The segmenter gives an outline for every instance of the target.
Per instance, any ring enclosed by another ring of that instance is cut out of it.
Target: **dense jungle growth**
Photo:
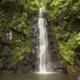
[[[57,43],[59,48],[59,53],[61,57],[61,64],[73,73],[80,73],[80,0],[44,0],[46,1],[40,0],[0,0],[0,71],[8,69],[9,70],[13,70],[11,69],[17,70],[17,68],[15,67],[19,66],[18,68],[23,65],[28,65],[29,62],[32,61],[31,56],[33,54],[32,51],[32,46],[31,39],[33,30],[32,28],[33,24],[37,21],[38,13],[39,13],[39,9],[41,6],[45,7],[47,11],[45,15],[46,21],[47,19],[47,24],[48,24],[50,28],[51,26],[52,32],[50,32],[56,36]],[[41,3],[42,2],[44,3]]]

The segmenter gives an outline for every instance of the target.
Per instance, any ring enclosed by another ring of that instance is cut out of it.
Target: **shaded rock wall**
[[[52,25],[48,23],[47,26],[48,35],[49,45],[49,51],[51,55],[53,67],[53,71],[56,67],[57,69],[61,67],[60,61],[62,61],[60,59],[59,50],[56,38],[52,30],[52,27],[49,25]]]
[[[49,44],[48,43],[49,48],[48,46],[49,50],[49,54],[51,58],[52,64],[51,68],[54,70],[54,68],[57,69],[62,67],[60,63],[60,58],[59,51],[56,39],[54,33],[52,31],[52,27],[49,26],[51,25],[47,24],[46,28],[47,27],[48,38]],[[32,52],[35,56],[35,70],[38,71],[39,69],[39,58],[38,57],[39,53],[38,55],[39,45],[39,33],[38,24],[34,24],[32,34],[32,40],[31,38],[32,42]]]

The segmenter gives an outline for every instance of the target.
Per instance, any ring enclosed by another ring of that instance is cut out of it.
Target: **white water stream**
[[[39,60],[40,58],[39,71],[41,73],[47,73],[47,62],[46,62],[48,51],[48,39],[46,27],[46,23],[47,23],[45,19],[43,18],[43,14],[46,10],[44,8],[40,8],[39,13],[38,25],[39,31]]]

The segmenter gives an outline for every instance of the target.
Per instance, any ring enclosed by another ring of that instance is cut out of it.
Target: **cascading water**
[[[46,73],[47,71],[47,60],[46,62],[48,51],[48,39],[47,34],[46,23],[47,23],[45,19],[43,18],[43,14],[45,10],[46,12],[45,8],[40,8],[39,13],[38,25],[39,31],[39,60],[40,58],[39,71],[41,73]]]
[[[39,10],[39,14],[38,23],[33,26],[33,31],[34,29],[33,36],[34,36],[33,39],[33,47],[35,44],[35,47],[33,49],[33,53],[37,53],[37,57],[35,58],[37,58],[35,63],[36,69],[36,71],[39,71],[37,73],[47,74],[54,73],[54,72],[59,70],[57,70],[58,68],[58,63],[57,52],[56,51],[58,50],[55,42],[55,38],[53,38],[50,36],[50,32],[46,29],[48,28],[49,29],[50,28],[47,23],[46,19],[44,17],[44,13],[46,12],[45,8],[40,8]],[[47,39],[50,38],[51,37],[51,39]],[[53,50],[50,49],[54,48],[53,49]],[[53,47],[52,45],[53,43]]]

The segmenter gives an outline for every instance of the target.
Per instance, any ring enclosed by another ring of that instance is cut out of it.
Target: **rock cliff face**
[[[46,28],[47,26],[48,39],[49,43],[48,46],[49,52],[51,59],[52,64],[51,68],[53,68],[50,70],[54,70],[60,68],[61,68],[60,59],[59,51],[58,47],[55,36],[52,31],[52,27],[48,26],[50,25],[48,23],[47,25]],[[32,40],[31,38],[32,42],[32,52],[35,56],[35,70],[38,71],[39,69],[39,58],[38,57],[39,53],[38,55],[39,45],[39,33],[38,24],[35,24],[33,27],[32,36]]]
[[[31,41],[32,45],[31,43],[32,52],[25,51],[21,52],[21,56],[19,56],[20,57],[22,56],[23,58],[21,60],[17,61],[18,59],[19,58],[14,56],[17,56],[16,54],[12,53],[13,44],[15,46],[12,42],[13,41],[8,41],[5,37],[5,39],[0,41],[0,63],[1,61],[0,68],[0,72],[6,73],[13,72],[29,72],[38,71],[39,69],[39,58],[36,56],[40,55],[38,54],[39,46],[39,33],[38,24],[34,24],[34,26],[32,26],[32,32]],[[52,69],[53,71],[56,67],[56,69],[58,68],[60,64],[59,63],[60,59],[59,58],[59,51],[56,40],[55,36],[52,31],[52,27],[48,26],[50,25],[48,23],[46,27],[47,27],[48,34],[48,38],[49,44],[48,43],[49,53],[51,58],[52,64]],[[13,61],[12,59],[13,57]]]
[[[39,67],[38,69],[39,60],[37,56],[38,56],[39,44],[39,36],[38,38],[39,34],[38,24],[34,24],[32,31],[32,39],[31,37],[32,43],[32,52],[35,56],[35,62],[34,60],[35,65],[34,63],[35,67],[35,71],[38,71]]]
[[[1,62],[0,65],[0,72],[2,73],[6,73],[19,72],[33,72],[34,70],[35,64],[34,66],[35,62],[34,64],[35,60],[35,54],[31,53],[26,52],[28,51],[22,52],[23,59],[19,61],[14,64],[12,64],[13,62],[11,60],[12,56],[11,51],[11,46],[6,45],[2,46],[4,45],[0,45],[0,59],[1,57],[0,62]],[[16,56],[16,55],[15,54],[15,56]],[[16,60],[17,60],[17,59],[16,58]]]
[[[53,67],[52,65],[53,69],[53,70],[57,69],[61,67],[60,61],[62,61],[60,59],[59,50],[56,38],[52,30],[52,28],[49,23],[47,26],[48,35],[49,45],[49,51],[52,59]]]
[[[11,39],[11,41],[8,41],[10,40],[5,37],[7,36],[2,36],[4,37],[0,39],[0,71],[1,73],[5,73],[20,72],[33,72],[34,70],[35,64],[34,66],[35,62],[34,64],[36,57],[35,59],[35,54],[31,52],[25,51],[21,51],[18,53],[16,53],[14,47],[16,48],[16,46]]]

